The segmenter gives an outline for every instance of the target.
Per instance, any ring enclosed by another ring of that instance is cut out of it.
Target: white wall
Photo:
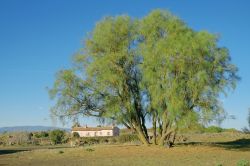
[[[80,137],[88,137],[103,136],[113,136],[114,134],[113,130],[102,130],[100,131],[72,131],[72,133],[77,132],[79,133]]]

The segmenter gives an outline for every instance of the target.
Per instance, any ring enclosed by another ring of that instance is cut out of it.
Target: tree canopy
[[[224,116],[224,111],[219,100],[219,95],[235,88],[238,79],[236,66],[232,64],[228,49],[218,45],[218,36],[205,31],[196,31],[187,26],[182,20],[167,11],[158,10],[154,10],[142,19],[135,19],[125,15],[114,17],[106,17],[98,23],[86,39],[83,47],[74,57],[74,64],[72,68],[67,70],[62,70],[57,73],[56,80],[53,87],[50,91],[51,98],[56,99],[56,105],[51,109],[51,113],[61,118],[73,118],[78,116],[97,117],[109,119],[118,124],[122,124],[135,131],[138,135],[143,144],[150,144],[146,121],[152,122],[153,132],[153,139],[152,143],[162,145],[167,141],[174,141],[175,135],[179,128],[186,127],[195,123],[208,122]]]

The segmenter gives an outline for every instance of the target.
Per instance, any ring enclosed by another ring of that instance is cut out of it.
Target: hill
[[[67,128],[52,127],[50,126],[13,126],[11,127],[0,127],[0,133],[7,132],[16,132],[25,131],[29,132],[40,131],[46,131],[50,130],[59,129],[69,131],[71,130]]]

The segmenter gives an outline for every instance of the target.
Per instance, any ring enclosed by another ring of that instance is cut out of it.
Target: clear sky
[[[148,14],[152,10],[157,8],[170,10],[174,14],[180,17],[191,27],[196,30],[204,30],[221,35],[220,45],[225,46],[231,51],[232,62],[238,66],[241,79],[235,91],[229,93],[227,98],[223,98],[224,107],[229,114],[236,116],[236,120],[226,120],[221,126],[229,128],[233,127],[240,129],[247,125],[247,110],[250,106],[250,0],[174,0],[170,1],[158,0],[147,0],[143,1],[137,0],[72,0],[1,0],[0,3],[0,127],[22,125],[42,125],[49,126],[53,125],[62,126],[59,123],[55,124],[51,122],[49,115],[49,109],[52,104],[47,93],[46,87],[52,87],[56,72],[61,69],[70,67],[72,55],[82,47],[84,36],[93,29],[95,23],[104,17],[109,15],[113,16],[121,14],[127,14],[133,17],[142,17]],[[96,122],[88,120],[83,120],[80,122],[94,125]]]

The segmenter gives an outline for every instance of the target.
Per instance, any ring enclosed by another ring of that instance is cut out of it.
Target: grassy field
[[[220,164],[227,166],[235,166],[241,160],[246,160],[250,161],[250,136],[242,134],[238,135],[234,133],[228,134],[205,134],[187,135],[188,141],[184,143],[177,144],[174,148],[169,149],[162,147],[131,145],[101,145],[81,147],[76,148],[62,147],[0,147],[0,166],[7,165],[61,165],[59,166],[68,165],[112,165],[116,166],[135,165],[145,165],[152,166],[156,165],[158,166],[163,165],[176,166],[180,165],[203,166],[216,166]]]

